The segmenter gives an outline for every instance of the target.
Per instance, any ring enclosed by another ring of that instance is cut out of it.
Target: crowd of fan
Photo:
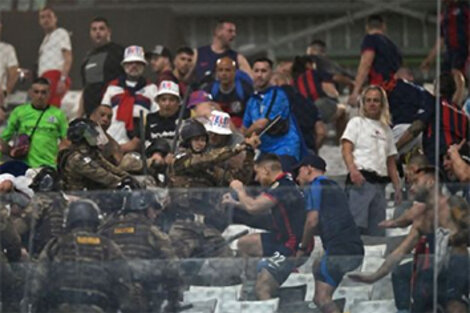
[[[182,47],[173,52],[161,44],[146,52],[138,44],[124,48],[111,40],[111,27],[105,17],[93,18],[89,30],[93,47],[81,63],[82,92],[77,117],[69,121],[61,108],[61,101],[71,85],[72,50],[69,32],[59,27],[56,13],[50,7],[39,10],[39,23],[46,34],[39,49],[38,71],[29,91],[30,101],[6,113],[5,105],[18,79],[18,63],[13,46],[0,42],[0,117],[5,124],[0,142],[4,163],[0,165],[2,274],[2,301],[6,310],[41,310],[49,312],[105,312],[119,309],[126,312],[178,311],[178,295],[185,281],[176,283],[182,272],[172,265],[131,266],[119,260],[145,260],[189,258],[234,256],[221,234],[231,222],[268,230],[238,237],[236,256],[260,258],[255,293],[260,300],[276,297],[279,287],[313,250],[313,236],[319,234],[326,254],[313,270],[316,284],[314,302],[322,312],[340,312],[331,296],[345,274],[360,266],[364,253],[361,235],[385,237],[385,228],[411,226],[411,231],[374,274],[349,274],[355,280],[372,283],[392,272],[396,307],[401,311],[423,312],[432,308],[432,275],[435,263],[439,265],[440,303],[447,312],[467,311],[468,267],[470,176],[469,118],[466,112],[466,67],[469,57],[470,11],[467,1],[443,0],[441,36],[421,67],[428,69],[441,45],[445,48],[441,74],[432,92],[415,83],[412,72],[403,65],[401,52],[385,33],[385,21],[375,14],[367,18],[359,65],[355,76],[328,58],[324,41],[314,40],[303,55],[278,64],[263,56],[250,62],[230,47],[236,36],[236,25],[227,19],[216,24],[211,44],[198,48]],[[328,123],[334,129],[348,173],[344,189],[325,175],[327,164],[318,154],[326,136]],[[386,220],[386,187],[389,182],[393,184],[396,218]],[[11,270],[9,263],[34,260],[34,270]],[[415,262],[397,266],[400,260],[414,249]],[[157,289],[156,280],[166,286],[166,295]],[[150,80],[143,75],[147,65],[152,70]],[[438,255],[438,263],[428,261],[432,254]],[[446,242],[434,251],[434,242]],[[439,225],[433,222],[437,207]],[[342,90],[348,90],[349,97],[341,97]]]

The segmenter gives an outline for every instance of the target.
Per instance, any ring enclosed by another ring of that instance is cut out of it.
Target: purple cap
[[[189,100],[187,106],[187,107],[191,109],[195,107],[197,105],[201,103],[206,102],[213,101],[212,96],[206,92],[202,90],[198,90],[193,92],[192,92],[189,98]]]

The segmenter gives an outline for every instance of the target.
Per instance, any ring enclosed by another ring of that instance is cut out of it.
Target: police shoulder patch
[[[86,157],[83,157],[83,160],[85,164],[87,164],[91,163],[92,159],[88,156],[84,156]]]
[[[98,245],[101,243],[101,239],[99,237],[83,236],[78,236],[77,235],[76,240],[78,244],[87,245]]]
[[[186,157],[186,153],[179,153],[181,154],[177,154],[175,157],[175,159],[180,159],[184,157],[185,155]]]
[[[119,228],[114,228],[114,234],[128,234],[135,233],[135,228],[133,227],[117,227]]]

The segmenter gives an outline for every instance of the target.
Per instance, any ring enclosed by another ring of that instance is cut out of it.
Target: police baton
[[[208,248],[209,249],[204,250],[200,253],[192,257],[194,258],[198,258],[205,257],[218,250],[228,245],[234,241],[248,234],[250,230],[244,230],[228,238],[223,242],[221,243]]]
[[[188,85],[183,98],[180,105],[181,105],[178,117],[177,124],[175,130],[175,134],[172,143],[171,148],[171,152],[173,155],[176,151],[179,135],[181,127],[183,121],[183,117],[186,109],[190,94],[191,94],[193,87],[190,83]]]
[[[145,134],[144,121],[143,110],[140,110],[139,115],[139,122],[140,142],[140,146],[143,164],[143,175],[147,175],[148,173],[147,162],[145,142]]]
[[[260,138],[265,134],[281,120],[281,115],[277,115],[274,119],[269,122],[261,131],[258,135]]]
[[[164,309],[163,312],[168,313],[177,313],[185,311],[193,308],[195,306],[192,304],[184,304],[186,305],[178,306],[168,309]]]

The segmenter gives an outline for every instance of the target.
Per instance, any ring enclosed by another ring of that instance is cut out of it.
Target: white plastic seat
[[[184,301],[189,303],[202,301],[206,301],[212,299],[216,299],[220,301],[236,301],[240,299],[243,285],[241,284],[238,285],[221,287],[217,287],[209,286],[211,287],[201,286],[190,286],[189,290],[184,292]]]
[[[287,280],[282,284],[281,288],[284,287],[290,287],[306,285],[307,286],[305,296],[305,301],[313,301],[313,299],[315,288],[315,284],[313,275],[308,273],[293,273],[291,274],[290,274]]]
[[[372,301],[358,301],[350,306],[350,313],[393,313],[397,310],[395,306],[394,300],[376,300]]]
[[[344,312],[348,312],[351,305],[357,300],[370,300],[372,289],[373,285],[361,285],[363,286],[344,287],[340,287],[336,289],[333,295],[333,300],[344,298],[346,301],[345,305]]]
[[[219,301],[215,313],[254,313],[258,312],[267,313],[273,313],[277,312],[279,305],[279,297],[274,299],[267,300],[261,301]]]

